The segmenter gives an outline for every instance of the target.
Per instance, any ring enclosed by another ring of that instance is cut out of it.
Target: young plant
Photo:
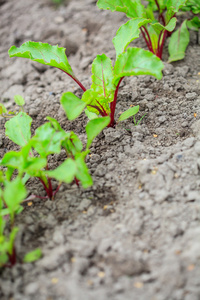
[[[14,169],[9,168],[4,172],[0,170],[0,268],[4,266],[13,266],[16,262],[16,252],[14,244],[15,238],[18,231],[18,228],[14,226],[15,215],[21,212],[23,208],[20,204],[22,203],[25,198],[27,193],[24,185],[19,175],[13,181],[11,179]],[[7,216],[10,216],[9,223],[8,221],[9,233],[7,234],[5,233],[6,221],[8,220]]]
[[[83,151],[83,146],[78,136],[71,132],[66,133],[60,126],[56,120],[52,118],[48,118],[49,122],[44,124],[37,129],[34,136],[31,139],[31,126],[32,118],[25,113],[21,112],[5,124],[6,130],[6,135],[15,143],[21,147],[20,152],[12,151],[5,154],[0,165],[12,170],[17,170],[24,183],[31,177],[36,177],[39,179],[43,186],[49,199],[53,199],[59,188],[62,182],[71,183],[75,178],[76,182],[80,181],[83,187],[86,188],[92,185],[92,179],[85,163],[85,157],[89,152],[89,148],[93,140],[99,133],[109,122],[109,118],[96,119],[89,122],[86,127],[87,138],[88,138],[86,149]],[[49,170],[48,163],[48,156],[52,154],[59,154],[61,150],[62,146],[66,151],[67,157],[64,162],[59,165],[55,170]],[[52,177],[60,182],[54,192],[52,188]]]
[[[128,18],[132,19],[120,27],[113,41],[117,54],[122,47],[125,50],[132,41],[139,37],[140,32],[141,32],[149,50],[157,56],[162,59],[163,49],[166,38],[171,36],[168,49],[169,51],[169,62],[183,59],[185,55],[185,51],[189,42],[189,33],[186,24],[186,19],[182,24],[179,29],[172,34],[175,28],[177,20],[176,15],[180,9],[184,7],[186,0],[147,0],[148,4],[144,6],[141,0],[98,0],[97,6],[101,9],[124,12]]]
[[[87,90],[77,78],[74,74],[65,54],[65,49],[43,43],[27,42],[18,47],[12,46],[8,52],[11,58],[15,56],[28,58],[35,61],[58,68],[68,75],[80,86],[84,93],[81,100],[71,92],[64,93],[62,96],[61,102],[69,120],[72,120],[78,117],[82,111],[86,109],[87,116],[91,119],[97,116],[110,116],[110,121],[107,127],[114,127],[116,123],[126,119],[136,114],[137,108],[134,107],[123,113],[117,121],[115,119],[115,112],[119,87],[124,77],[135,75],[152,75],[158,79],[162,79],[162,70],[164,66],[160,59],[150,52],[139,48],[129,48],[125,53],[125,47],[121,47],[118,43],[117,52],[117,59],[113,68],[111,60],[104,54],[98,55],[93,62],[92,67],[92,83],[91,88]],[[123,44],[124,40],[120,43]]]
[[[23,105],[24,107],[25,102],[24,98],[20,95],[15,95],[14,98],[15,103],[19,106],[19,107],[18,111],[10,111],[8,112],[5,106],[1,103],[0,104],[0,116],[7,118],[10,118],[17,115],[19,112],[24,111]]]

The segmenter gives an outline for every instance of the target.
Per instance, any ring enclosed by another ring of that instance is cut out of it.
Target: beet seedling
[[[114,67],[112,65],[111,59],[104,54],[98,55],[93,62],[92,67],[92,83],[91,87],[88,91],[77,78],[74,74],[65,54],[65,49],[57,46],[52,46],[46,43],[26,42],[18,48],[12,46],[8,52],[11,58],[13,56],[28,58],[35,61],[58,68],[68,75],[80,86],[84,93],[81,100],[71,92],[64,93],[61,98],[61,102],[69,120],[72,120],[78,117],[82,111],[86,109],[87,116],[91,119],[97,116],[110,116],[110,121],[107,127],[114,127],[116,123],[126,119],[136,114],[137,112],[137,107],[130,108],[129,110],[121,114],[120,118],[116,122],[115,117],[115,112],[119,87],[124,77],[136,75],[152,75],[158,79],[162,79],[162,70],[164,66],[160,59],[150,52],[139,48],[129,48],[125,53],[123,48],[117,51],[118,55]]]
[[[167,1],[159,0],[148,0],[147,6],[142,5],[141,0],[98,0],[97,5],[100,9],[115,11],[124,12],[128,18],[132,18],[127,23],[121,26],[113,40],[117,55],[121,49],[125,50],[132,41],[139,37],[140,33],[141,32],[144,39],[149,50],[157,56],[162,59],[163,49],[166,38],[167,37],[171,36],[168,49],[169,51],[169,62],[180,60],[184,58],[186,49],[189,42],[189,32],[187,28],[187,20],[185,20],[177,31],[172,34],[175,28],[177,19],[175,17],[179,10],[183,8],[187,0],[165,0]],[[154,15],[158,15],[157,19]],[[195,2],[192,0],[188,1],[191,2]]]
[[[0,165],[6,167],[11,170],[17,170],[20,177],[23,178],[23,182],[25,182],[31,177],[36,177],[39,179],[43,186],[49,199],[53,199],[59,188],[62,182],[71,183],[74,179],[80,181],[83,187],[86,188],[92,185],[92,180],[85,162],[85,157],[89,152],[89,148],[93,140],[109,122],[109,118],[104,118],[91,120],[86,126],[87,140],[86,148],[83,152],[83,145],[77,135],[72,132],[66,132],[61,128],[59,124],[55,119],[48,117],[49,122],[44,124],[37,129],[34,136],[31,139],[31,126],[32,118],[25,113],[21,112],[5,124],[6,130],[6,135],[15,143],[21,147],[20,152],[12,151],[6,153],[1,161]],[[61,150],[61,147],[65,149],[67,156],[64,162],[59,165],[55,170],[49,170],[48,163],[48,156],[52,154],[59,154]],[[53,192],[51,179],[53,178],[59,181],[57,189]],[[37,156],[33,154],[36,152]]]
[[[17,115],[19,112],[24,111],[24,108],[23,107],[25,103],[24,98],[20,95],[15,95],[14,98],[15,103],[19,106],[19,107],[18,111],[10,111],[8,112],[5,106],[1,103],[0,104],[0,116],[7,118],[12,118],[12,117]]]

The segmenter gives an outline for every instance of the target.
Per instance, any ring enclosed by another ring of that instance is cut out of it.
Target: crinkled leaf
[[[41,259],[42,253],[42,252],[40,248],[38,248],[26,254],[23,260],[25,263],[30,263],[35,261],[39,259],[40,257]]]
[[[70,120],[74,120],[75,119],[81,114],[84,109],[86,105],[87,104],[72,93],[70,92],[65,92],[67,93],[63,93],[60,101],[66,114],[68,119]]]
[[[93,181],[91,175],[90,175],[86,164],[85,163],[85,157],[88,153],[90,151],[86,151],[79,154],[75,157],[75,159],[77,168],[76,177],[81,183],[84,188],[86,188],[90,187],[93,183]]]
[[[187,20],[185,20],[182,24],[178,30],[173,33],[170,39],[169,47],[168,48],[170,56],[168,62],[170,62],[180,60],[184,58],[186,49],[188,45],[189,41],[189,32],[186,25],[187,24]]]
[[[54,178],[60,182],[70,183],[73,181],[76,174],[77,170],[76,162],[73,159],[69,158],[68,158],[58,167],[55,170],[47,171],[45,173],[48,177],[53,178]]]
[[[140,18],[136,18],[130,20],[125,24],[122,25],[117,32],[115,37],[113,39],[113,43],[116,51],[116,55],[118,58],[118,55],[125,51],[128,45],[134,40],[139,37],[140,33],[140,32],[139,28],[144,25],[152,21],[149,19]]]
[[[66,136],[65,135],[62,131],[56,132],[56,130],[52,127],[50,123],[46,123],[38,128],[37,128],[35,136],[32,138],[33,146],[38,153],[39,153],[41,157],[47,157],[48,155],[56,153],[60,153],[61,149],[61,144],[63,140],[64,140]]]
[[[7,113],[7,109],[5,107],[1,102],[0,105],[0,115],[4,113]]]
[[[127,16],[128,18],[132,18],[143,17],[144,11],[144,6],[142,5],[140,0],[98,0],[97,5],[100,9],[115,11],[124,12]]]
[[[87,146],[85,147],[89,148],[91,146],[92,142],[97,135],[108,125],[110,121],[110,117],[106,116],[108,117],[97,118],[92,120],[88,122],[85,129],[86,129],[87,137]]]
[[[197,31],[199,30],[200,26],[200,20],[196,15],[193,19],[189,20],[187,20],[187,27],[192,30]]]
[[[162,77],[162,70],[164,67],[164,65],[160,59],[150,52],[139,48],[130,48],[124,53],[120,54],[116,62],[114,69],[115,75],[114,80],[114,84],[117,84],[121,78],[125,76],[138,75],[151,75],[157,78],[157,79],[161,79]]]
[[[8,53],[10,57],[22,57],[30,59],[33,61],[36,61],[42,64],[52,66],[60,69],[74,77],[75,77],[73,73],[72,69],[68,62],[68,60],[65,53],[65,48],[50,45],[47,43],[36,42],[28,41],[23,44],[18,48],[14,46],[13,46],[9,49]]]
[[[20,95],[15,95],[14,98],[15,103],[20,106],[22,106],[26,103],[25,102],[24,98]]]
[[[123,121],[127,119],[132,116],[133,116],[138,113],[139,109],[139,105],[132,107],[127,110],[121,114],[118,120],[118,122]]]
[[[6,122],[5,126],[6,130],[5,133],[13,142],[22,147],[28,143],[31,137],[31,128],[32,118],[25,113],[24,112],[20,112],[19,114],[8,121]]]

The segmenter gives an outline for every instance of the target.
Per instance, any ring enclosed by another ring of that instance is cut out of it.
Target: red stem
[[[9,261],[12,267],[13,266],[16,264],[16,252],[15,247],[13,244],[12,254],[8,254],[9,258]]]
[[[89,106],[96,109],[101,115],[103,117],[108,115],[104,113],[98,106],[92,105],[87,105]]]
[[[87,90],[82,84],[76,77],[74,77],[68,73],[61,69],[60,70],[62,71],[74,80],[80,87],[84,92]]]
[[[120,79],[116,88],[114,96],[114,99],[110,106],[111,111],[110,118],[111,118],[110,122],[107,127],[114,127],[115,123],[114,117],[115,113],[115,111],[117,100],[118,93],[120,84],[124,77],[120,78]]]
[[[40,178],[38,177],[44,188],[47,194],[50,199],[52,198],[52,194],[51,196],[50,193],[49,189],[46,185],[44,181]]]
[[[143,25],[140,29],[142,33],[144,39],[147,45],[149,50],[153,53],[154,53],[153,50],[151,39],[147,30]],[[148,38],[148,39],[147,41],[146,34]],[[143,31],[144,29],[145,33]]]

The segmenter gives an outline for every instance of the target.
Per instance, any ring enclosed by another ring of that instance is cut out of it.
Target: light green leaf
[[[140,0],[98,0],[97,5],[100,9],[115,11],[124,12],[127,16],[128,18],[132,18],[143,17],[144,11],[144,6],[142,5]]]
[[[21,179],[17,177],[16,179],[15,179],[11,182],[7,182],[5,186],[4,193],[4,200],[9,210],[10,216],[11,214],[11,218],[13,221],[14,214],[15,212],[18,208],[20,204],[25,199],[27,192],[26,194],[26,189],[24,185],[23,184]]]
[[[40,257],[41,259],[42,253],[42,252],[40,248],[38,248],[26,254],[23,260],[25,263],[30,263],[35,261],[39,259]]]
[[[46,123],[36,129],[35,135],[32,139],[33,146],[38,153],[39,153],[41,157],[46,157],[51,154],[60,153],[61,149],[61,145],[62,141],[66,138],[66,136],[65,132],[60,131],[58,132],[52,127],[50,123]]]
[[[85,113],[89,120],[93,120],[93,119],[97,118],[97,114],[89,111],[88,109],[85,109]]]
[[[85,92],[82,97],[82,101],[84,101],[87,105],[87,109],[91,112],[95,113],[97,115],[102,115],[109,114],[110,112],[109,102],[113,100],[113,99],[106,98],[95,91],[91,89]]]
[[[4,113],[7,113],[7,109],[5,107],[1,102],[0,105],[0,115]]]
[[[81,141],[77,135],[73,132],[70,132],[70,135],[63,141],[62,145],[65,149],[68,155],[69,156],[74,157],[76,154],[81,152],[83,148],[82,142]]]
[[[132,107],[127,110],[121,114],[118,120],[118,122],[123,121],[127,119],[132,116],[133,116],[138,113],[139,109],[139,105]]]
[[[113,73],[113,68],[112,63],[110,58],[109,58],[104,54],[100,55],[97,55],[92,64],[92,84],[91,89],[101,95],[109,101],[113,98],[113,96],[115,88],[113,84],[112,85]]]
[[[60,100],[64,110],[66,114],[68,119],[70,120],[74,120],[75,119],[81,114],[84,109],[86,105],[86,103],[82,100],[80,99],[72,93],[71,92],[67,92],[63,94],[62,95],[61,100]]]
[[[30,59],[33,61],[36,61],[42,64],[52,66],[62,70],[73,77],[75,77],[73,73],[72,69],[68,62],[68,60],[65,53],[65,48],[50,45],[47,43],[36,42],[28,41],[23,44],[18,48],[14,46],[13,46],[9,49],[8,53],[10,57],[22,57]]]
[[[187,20],[187,27],[190,29],[198,32],[198,31],[200,27],[200,20],[196,15],[193,19],[189,20]]]
[[[76,177],[81,183],[84,188],[86,188],[90,187],[93,183],[93,181],[91,175],[90,175],[86,164],[85,163],[85,157],[89,151],[85,151],[85,154],[83,151],[82,153],[77,155],[75,158],[76,163],[77,167]]]
[[[166,26],[164,26],[158,22],[152,23],[151,24],[151,25],[157,33],[159,35],[161,31],[166,30],[169,32],[171,32],[175,29],[176,25],[176,23],[177,19],[174,17],[173,17]]]
[[[15,95],[14,98],[15,103],[20,106],[22,106],[26,103],[25,102],[24,98],[20,95]]]
[[[171,62],[183,59],[184,58],[186,49],[189,43],[189,32],[186,25],[187,24],[187,20],[185,20],[182,24],[178,30],[173,33],[170,39],[169,47],[168,48],[170,56],[168,62]]]
[[[125,51],[128,45],[134,40],[139,37],[140,33],[140,32],[139,28],[144,25],[152,21],[149,19],[140,18],[136,18],[130,20],[125,24],[122,25],[117,32],[115,37],[113,38],[113,42],[116,52],[116,57],[120,56],[118,55]]]
[[[106,116],[108,117],[97,118],[92,120],[88,122],[86,126],[87,140],[87,144],[86,148],[89,148],[91,146],[92,142],[97,135],[108,125],[110,121],[110,117]]]
[[[19,114],[8,121],[5,125],[6,130],[5,133],[13,142],[20,146],[25,146],[29,141],[31,137],[31,132],[30,127],[31,129],[32,118],[25,113],[24,112],[20,112]]]
[[[47,171],[45,173],[48,177],[53,178],[54,178],[60,182],[71,183],[74,179],[75,175],[77,171],[77,169],[76,162],[70,158],[68,158],[58,167],[55,170]]]
[[[114,80],[114,84],[118,85],[119,79],[125,76],[140,75],[151,75],[157,78],[157,79],[161,79],[162,77],[162,70],[164,67],[164,65],[160,59],[150,52],[139,48],[128,48],[126,52],[119,55],[114,68],[115,75]]]

